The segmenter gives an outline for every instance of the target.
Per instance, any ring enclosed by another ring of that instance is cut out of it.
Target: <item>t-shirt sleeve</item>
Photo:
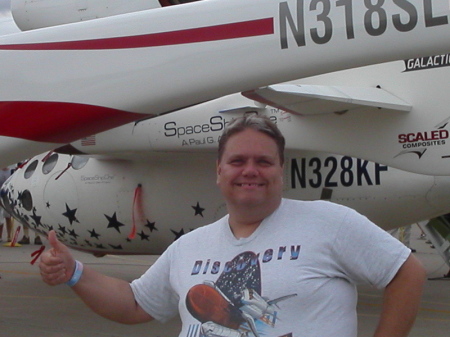
[[[355,211],[349,210],[346,215],[337,234],[333,248],[336,254],[338,266],[351,282],[356,283],[368,283],[377,288],[383,288],[387,286],[411,253],[410,249],[388,233]]]
[[[171,285],[171,278],[170,274],[171,266],[171,258],[172,244],[159,258],[142,276],[131,283],[131,288],[138,304],[149,314],[158,321],[165,322],[176,316],[178,312],[178,298]]]

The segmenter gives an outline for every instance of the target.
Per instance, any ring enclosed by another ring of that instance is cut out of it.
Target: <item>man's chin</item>
[[[264,206],[267,202],[265,198],[254,196],[248,196],[244,197],[241,197],[236,200],[236,204],[239,205],[246,207],[251,207],[249,208]]]

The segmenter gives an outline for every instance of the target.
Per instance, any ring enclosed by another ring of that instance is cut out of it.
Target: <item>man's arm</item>
[[[76,285],[72,287],[74,291],[83,301],[88,307],[101,316],[120,323],[127,324],[134,324],[147,322],[154,319],[142,309],[135,300],[134,295],[128,282],[118,279],[106,276],[95,271],[89,268],[84,268],[82,276]]]
[[[154,319],[140,307],[135,300],[134,295],[128,282],[101,274],[87,267],[84,267],[81,277],[77,283],[72,288],[75,293],[95,312],[104,317],[120,323],[131,324],[147,322]],[[43,281],[50,285],[56,285],[64,283],[71,279],[75,268],[75,261],[68,248],[57,239],[54,231],[49,232],[49,242],[53,248],[43,254],[39,265]]]
[[[426,272],[421,263],[411,254],[399,270],[394,278],[385,289],[383,299],[382,311],[379,323],[376,331],[373,337],[403,337],[408,336],[416,317],[419,307],[426,275]]]

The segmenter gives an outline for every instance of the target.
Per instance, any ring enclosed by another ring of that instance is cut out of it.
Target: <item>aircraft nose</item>
[[[23,225],[31,226],[30,221],[30,217],[25,214],[25,212],[30,212],[33,208],[33,201],[31,192],[27,189],[30,186],[21,186],[21,181],[20,177],[23,176],[23,170],[19,169],[12,174],[0,188],[0,206],[3,208],[12,216]]]
[[[4,208],[8,213],[13,214],[13,205],[11,200],[12,199],[8,197],[11,195],[10,190],[10,185],[7,180],[1,187],[0,190],[0,206]]]

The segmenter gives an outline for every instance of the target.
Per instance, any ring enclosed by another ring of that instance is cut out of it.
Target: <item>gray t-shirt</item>
[[[227,216],[212,224],[195,230],[173,243],[151,268],[140,278],[132,282],[131,287],[140,306],[157,320],[167,321],[179,311],[183,324],[179,337],[224,336],[312,337],[323,336],[352,337],[357,335],[357,320],[356,309],[357,299],[356,284],[365,283],[382,289],[390,282],[409,255],[410,250],[366,218],[351,209],[325,201],[298,201],[283,199],[279,208],[262,222],[249,238],[236,239],[229,228]]]

